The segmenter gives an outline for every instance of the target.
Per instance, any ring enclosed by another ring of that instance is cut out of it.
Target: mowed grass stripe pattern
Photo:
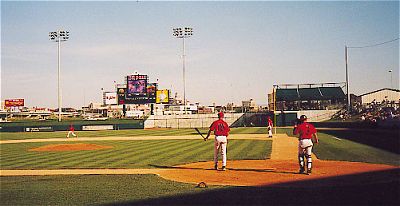
[[[206,142],[199,140],[145,140],[141,141],[97,141],[79,142],[79,144],[83,143],[110,146],[114,148],[101,150],[85,151],[72,151],[46,152],[28,151],[29,149],[57,143],[33,143],[7,144],[1,145],[1,169],[46,169],[101,168],[156,168],[159,166],[171,166],[188,163],[202,161],[212,161],[213,157],[213,149],[214,141],[210,140]],[[228,160],[255,159],[265,159],[270,157],[272,146],[272,141],[248,140],[230,140],[228,146]],[[78,143],[69,143],[73,145]]]

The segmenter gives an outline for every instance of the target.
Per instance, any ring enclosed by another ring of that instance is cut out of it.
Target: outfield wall
[[[152,115],[147,118],[144,123],[144,128],[206,128],[210,126],[212,122],[218,119],[217,114],[190,114],[186,115]],[[230,125],[234,124],[237,121],[243,116],[243,113],[225,113],[225,117],[224,120]]]

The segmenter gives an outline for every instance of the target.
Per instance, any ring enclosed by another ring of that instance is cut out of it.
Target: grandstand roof
[[[313,88],[298,88],[284,89],[280,88],[276,89],[276,100],[279,101],[291,101],[312,100],[322,100],[341,99],[345,99],[346,97],[341,87],[317,87]]]

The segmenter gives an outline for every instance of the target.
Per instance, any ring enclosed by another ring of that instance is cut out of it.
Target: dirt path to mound
[[[75,169],[53,170],[0,170],[0,176],[35,175],[73,175],[96,174],[156,174],[166,179],[179,182],[190,183],[196,184],[200,182],[205,182],[210,185],[260,186],[295,187],[328,187],[344,185],[359,185],[376,182],[389,182],[397,180],[399,173],[399,167],[386,165],[352,162],[330,161],[324,161],[318,160],[314,155],[313,164],[313,173],[310,175],[297,174],[298,169],[297,156],[297,139],[283,135],[277,135],[272,139],[273,145],[271,159],[265,160],[254,160],[228,161],[227,171],[217,171],[213,169],[213,162],[201,162],[170,167],[161,167],[158,169]],[[249,139],[253,138],[267,141],[271,140],[262,135],[232,135],[232,139],[238,138]],[[390,170],[397,169],[394,175],[387,175],[387,173],[370,173],[381,171]],[[199,138],[198,136],[174,136],[170,139],[176,139]],[[121,140],[114,137],[112,138],[99,138],[96,140]],[[140,140],[144,137],[129,137],[135,140]],[[155,138],[162,139],[171,137],[160,136],[151,138]],[[351,177],[348,175],[357,175]],[[87,138],[93,140],[93,138]]]

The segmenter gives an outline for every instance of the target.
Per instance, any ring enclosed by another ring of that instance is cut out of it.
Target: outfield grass
[[[397,145],[399,140],[390,137],[385,139],[387,135],[387,131],[376,131],[371,134],[361,131],[356,131],[350,130],[346,131],[330,130],[322,130],[318,132],[319,144],[314,145],[313,151],[320,160],[333,160],[357,162],[361,162],[393,165],[400,166],[400,155],[390,151],[390,149],[383,149],[355,141],[354,135],[361,139],[378,139],[382,142],[386,141],[385,145],[390,144]],[[292,136],[292,128],[281,129],[290,136]],[[376,141],[369,141],[371,142],[377,142]]]
[[[208,188],[196,188],[195,185],[175,182],[165,180],[155,175],[68,175],[62,176],[35,176],[13,177],[0,177],[1,185],[1,205],[83,205],[116,204],[120,202],[144,200],[152,198],[159,198],[165,196],[174,196],[182,194],[195,194],[213,190],[224,187],[218,186],[211,186]]]
[[[171,136],[194,135],[198,135],[194,129],[133,129],[129,130],[117,130],[95,131],[76,131],[76,134],[80,137],[94,137],[117,136]],[[31,139],[44,138],[42,139],[53,138],[65,138],[67,134],[67,130],[63,132],[0,132],[0,140],[10,140]],[[267,132],[266,128],[254,127],[248,127],[246,128],[231,128],[230,134],[266,134]],[[286,129],[277,128],[277,133],[285,133]],[[203,128],[199,130],[204,134],[208,133],[208,128]]]
[[[1,145],[1,169],[44,169],[79,168],[153,168],[159,166],[170,166],[201,161],[212,161],[213,157],[213,141],[191,140],[146,140],[142,141],[104,141],[76,142],[77,143],[89,143],[114,147],[110,149],[87,151],[42,152],[27,150],[55,143],[31,143],[5,144]],[[227,160],[258,159],[265,159],[270,157],[271,149],[272,145],[271,141],[249,140],[230,140],[228,146],[229,155]]]
[[[391,165],[400,166],[400,155],[381,149],[377,148],[367,145],[344,139],[339,140],[334,138],[334,136],[327,134],[323,133],[319,133],[320,144],[314,146],[313,150],[317,157],[322,160],[337,160],[357,162],[375,163],[382,164],[387,164]]]

